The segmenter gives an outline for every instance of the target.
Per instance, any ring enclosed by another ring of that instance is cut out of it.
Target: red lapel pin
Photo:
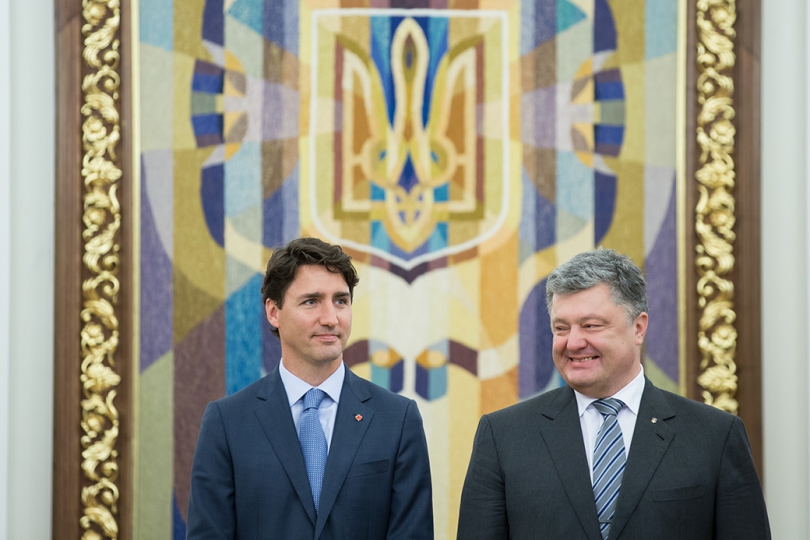
[[[363,417],[359,414],[358,413],[355,417],[355,418],[358,422],[362,420]]]

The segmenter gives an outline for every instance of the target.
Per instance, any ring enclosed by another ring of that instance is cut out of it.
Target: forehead
[[[600,284],[590,288],[566,295],[553,294],[551,308],[551,319],[563,317],[578,317],[596,315],[608,315],[622,307],[614,302],[610,289],[606,284]]]
[[[301,265],[296,271],[295,276],[286,293],[301,294],[321,293],[328,294],[333,294],[339,292],[349,292],[349,288],[342,274],[331,272],[325,267],[321,265],[308,265]]]

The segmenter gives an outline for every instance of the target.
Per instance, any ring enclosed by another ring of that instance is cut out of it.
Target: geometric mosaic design
[[[645,372],[658,386],[676,390],[679,379],[675,143],[677,17],[676,2],[584,0],[142,0],[139,4],[140,285],[136,532],[140,538],[184,538],[192,453],[205,403],[242,388],[277,366],[281,348],[265,322],[259,287],[271,249],[303,234],[338,242],[352,255],[360,277],[353,304],[353,330],[344,359],[353,371],[377,384],[416,399],[424,419],[432,465],[437,540],[455,538],[460,491],[479,415],[561,385],[551,358],[551,338],[543,291],[548,273],[575,254],[602,245],[628,254],[646,273],[651,321],[645,348]]]

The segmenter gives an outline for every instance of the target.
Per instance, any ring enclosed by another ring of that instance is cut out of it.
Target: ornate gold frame
[[[83,33],[85,37],[83,57],[89,70],[82,83],[84,102],[80,112],[85,119],[82,125],[82,141],[85,152],[81,172],[85,187],[82,237],[85,243],[83,262],[90,275],[82,284],[83,308],[80,315],[84,325],[81,331],[82,362],[80,379],[83,387],[82,412],[82,470],[90,484],[82,488],[83,515],[80,519],[84,539],[117,538],[119,530],[117,517],[120,492],[117,483],[119,468],[117,460],[120,418],[114,402],[122,376],[114,370],[116,353],[119,345],[119,325],[116,311],[120,286],[118,274],[121,239],[119,234],[122,216],[117,194],[122,173],[116,153],[121,134],[118,90],[121,83],[119,46],[121,13],[119,0],[83,0]]]
[[[700,168],[695,174],[699,199],[695,209],[695,227],[698,237],[695,267],[699,278],[696,290],[701,311],[697,341],[701,356],[698,383],[703,389],[702,396],[705,402],[737,415],[739,405],[736,399],[737,383],[735,356],[737,343],[736,314],[734,307],[734,283],[726,277],[734,270],[735,259],[733,252],[735,216],[735,164],[733,156],[736,130],[732,122],[734,118],[734,79],[729,73],[735,62],[734,45],[736,14],[736,0],[698,0],[696,20],[699,38],[696,45],[698,74],[696,87],[697,99],[701,109],[697,117],[697,142],[700,148]]]
[[[57,16],[57,226],[55,452],[53,538],[114,539],[131,537],[130,466],[131,401],[128,389],[132,360],[126,345],[133,319],[127,310],[132,280],[128,225],[132,206],[130,170],[128,114],[130,80],[127,57],[129,3],[112,0],[56,0]],[[694,185],[687,185],[686,207],[694,210],[694,219],[686,218],[687,267],[696,271],[687,276],[686,321],[687,343],[687,394],[745,418],[757,463],[761,463],[761,407],[759,349],[759,216],[755,209],[759,191],[759,101],[759,0],[688,0],[687,63],[687,104],[686,179],[694,178]],[[740,325],[756,334],[744,344]],[[746,288],[735,293],[735,284],[745,278]],[[735,154],[746,156],[735,164]]]

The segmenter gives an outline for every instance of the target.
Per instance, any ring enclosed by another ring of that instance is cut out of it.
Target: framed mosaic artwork
[[[70,192],[82,224],[62,231],[83,238],[83,248],[61,256],[84,300],[57,299],[58,311],[75,308],[74,322],[57,327],[67,340],[56,365],[76,381],[57,391],[57,399],[74,407],[59,420],[81,426],[81,436],[67,430],[60,444],[75,445],[75,463],[57,467],[66,480],[54,497],[78,490],[80,505],[59,503],[54,519],[83,537],[184,538],[191,460],[205,404],[235,392],[277,367],[280,342],[268,330],[259,288],[271,250],[303,234],[339,244],[351,255],[361,279],[353,301],[354,323],[344,361],[356,374],[418,401],[431,456],[436,539],[454,539],[461,489],[479,416],[564,384],[551,361],[551,333],[544,295],[546,276],[576,253],[602,246],[628,254],[646,273],[651,322],[644,351],[645,374],[659,386],[750,417],[758,430],[758,360],[747,360],[741,329],[758,324],[758,299],[733,287],[758,252],[757,222],[743,213],[758,188],[758,171],[734,169],[735,133],[749,117],[734,118],[733,77],[756,78],[759,72],[734,67],[734,2],[570,0],[144,0],[123,4],[85,0],[83,9],[66,9],[64,31],[81,26],[84,60],[59,82],[84,81],[62,101],[81,100],[81,135],[59,188]],[[744,134],[736,149],[756,147],[756,135]],[[735,188],[735,179],[751,179],[746,188]],[[753,101],[743,89],[734,99]],[[746,315],[734,306],[753,305]],[[77,120],[65,114],[61,126]]]

